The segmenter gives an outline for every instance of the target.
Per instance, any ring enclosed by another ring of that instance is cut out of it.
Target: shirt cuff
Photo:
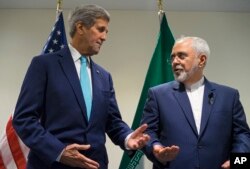
[[[126,150],[131,150],[128,146],[128,144],[127,146],[128,140],[131,136],[133,132],[129,134],[128,134],[126,138],[125,137],[124,145]]]
[[[62,150],[62,151],[56,159],[57,162],[60,162],[61,158],[62,155],[65,149]]]

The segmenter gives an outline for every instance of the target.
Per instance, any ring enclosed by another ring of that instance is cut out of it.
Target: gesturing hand
[[[230,169],[230,161],[228,160],[224,162],[221,167],[224,169]]]
[[[74,144],[70,144],[72,145],[68,145],[64,150],[61,157],[60,162],[64,164],[72,167],[76,167],[90,169],[97,169],[99,168],[99,164],[97,162],[90,159],[80,153],[79,154],[79,150],[86,150],[90,148],[90,145],[84,145]]]
[[[166,164],[166,162],[173,160],[177,155],[179,152],[179,147],[174,145],[173,145],[170,147],[163,147],[160,145],[154,145],[153,149],[153,153],[154,155],[158,160],[159,161],[164,164]]]
[[[144,147],[149,140],[150,140],[150,136],[146,134],[143,133],[147,128],[148,127],[147,124],[143,124],[134,131],[129,138],[127,142],[127,147],[132,150],[140,149],[140,148]]]

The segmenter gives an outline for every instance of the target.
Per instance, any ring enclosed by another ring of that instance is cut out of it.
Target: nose
[[[171,61],[173,65],[179,63],[179,58],[176,56],[172,56],[171,59]]]
[[[101,37],[101,38],[104,42],[107,38],[107,34],[108,33],[104,32]]]

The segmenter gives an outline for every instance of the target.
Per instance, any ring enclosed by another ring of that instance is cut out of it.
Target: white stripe
[[[29,148],[23,143],[19,137],[18,138],[19,144],[22,151],[26,159],[27,162],[28,152],[29,154]]]
[[[2,156],[3,162],[6,168],[7,169],[17,169],[17,167],[14,161],[9,145],[7,138],[5,131],[1,139],[0,146],[0,152]]]

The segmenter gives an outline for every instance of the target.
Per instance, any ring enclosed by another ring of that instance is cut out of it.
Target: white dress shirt
[[[201,120],[202,112],[203,101],[204,91],[204,77],[202,77],[199,81],[194,84],[193,84],[190,86],[185,85],[186,90],[191,106],[192,109],[195,122],[198,133],[199,135],[200,129]]]
[[[73,59],[77,72],[79,78],[80,80],[80,73],[81,63],[80,59],[82,56],[71,44],[67,45],[69,46],[69,49]],[[90,82],[91,92],[92,94],[92,78],[91,73],[90,62],[90,58],[86,56],[85,56],[87,60],[87,71],[89,76]]]

